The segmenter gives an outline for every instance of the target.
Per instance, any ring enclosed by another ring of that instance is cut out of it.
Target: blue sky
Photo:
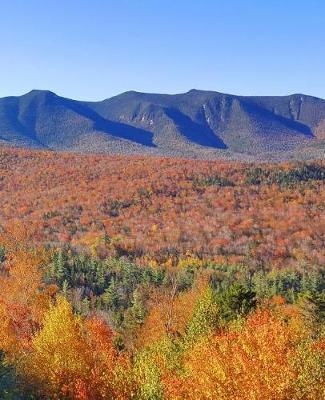
[[[34,88],[51,90],[60,95],[77,99],[94,100],[103,99],[128,90],[169,93],[185,92],[192,88],[213,90],[244,95],[282,95],[292,93],[305,93],[325,98],[325,1],[317,0],[0,0],[0,97],[11,95],[20,95]]]

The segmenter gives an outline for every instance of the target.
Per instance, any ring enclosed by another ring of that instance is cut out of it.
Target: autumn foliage
[[[10,263],[0,280],[1,295],[0,300],[0,319],[1,323],[0,348],[5,354],[6,362],[15,366],[17,373],[21,377],[23,387],[31,389],[41,397],[55,398],[91,399],[108,398],[125,399],[124,391],[129,387],[125,384],[116,390],[119,381],[117,375],[118,368],[124,373],[128,366],[128,358],[123,355],[119,355],[113,347],[113,333],[109,326],[96,317],[82,318],[75,315],[69,302],[62,296],[56,296],[56,287],[42,283],[42,265],[44,261],[43,254],[34,249],[14,250],[11,256],[9,252],[6,262]]]
[[[317,163],[255,166],[232,163],[129,157],[87,156],[1,149],[0,154],[0,327],[0,398],[14,400],[56,399],[69,400],[117,399],[122,400],[317,400],[325,398],[324,226],[324,162]]]
[[[1,278],[1,327],[0,346],[5,355],[5,364],[15,367],[21,392],[29,398],[88,399],[216,399],[281,399],[286,400],[305,399],[316,400],[322,398],[324,391],[324,327],[322,317],[315,308],[308,306],[308,296],[295,304],[288,304],[282,296],[274,296],[256,305],[251,293],[237,284],[227,291],[215,292],[205,277],[198,278],[193,288],[182,291],[175,290],[174,270],[168,285],[151,297],[147,316],[137,329],[129,350],[121,348],[115,340],[121,332],[116,332],[98,315],[77,315],[66,297],[58,292],[59,288],[43,283],[43,264],[49,255],[34,248],[28,249],[22,245],[23,250],[15,248],[7,253],[6,267]],[[33,279],[30,285],[26,285],[25,279]]]
[[[320,373],[321,365],[313,348],[316,344],[311,341],[310,332],[305,332],[304,326],[299,323],[298,316],[293,317],[286,321],[281,311],[275,312],[268,309],[260,309],[250,316],[241,328],[211,335],[197,342],[186,355],[185,363],[186,375],[178,381],[166,379],[167,398],[180,399],[255,399],[321,399],[325,391]],[[305,366],[302,359],[308,359],[314,357],[314,366]],[[305,386],[301,384],[304,380]]]
[[[325,192],[324,188],[325,168],[323,161],[303,164],[263,165],[241,164],[236,162],[166,159],[143,157],[128,157],[68,154],[7,149],[0,149],[0,225],[14,224],[21,219],[30,226],[32,240],[60,246],[69,243],[79,246],[93,246],[104,256],[111,253],[134,256],[140,260],[147,257],[160,261],[174,254],[183,256],[188,253],[203,258],[210,258],[221,263],[245,263],[249,260],[251,265],[264,268],[288,266],[301,267],[308,264],[317,267],[324,265],[324,214]],[[103,249],[101,238],[111,245]]]

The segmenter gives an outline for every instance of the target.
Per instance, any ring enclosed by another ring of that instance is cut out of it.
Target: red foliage
[[[323,265],[325,260],[324,249],[325,223],[323,209],[325,195],[324,182],[306,182],[292,187],[276,185],[249,185],[245,183],[246,172],[256,166],[234,162],[207,161],[137,157],[89,155],[6,149],[0,149],[0,220],[4,226],[21,218],[34,229],[33,240],[63,244],[69,242],[78,245],[95,243],[97,238],[106,234],[115,250],[135,255],[139,259],[146,253],[156,259],[172,252],[182,254],[189,252],[205,258],[209,257],[221,262],[245,263],[250,259],[257,265],[271,266],[290,265]],[[216,175],[233,183],[233,185],[195,184],[195,177],[207,178]],[[267,170],[290,170],[291,164],[261,166]],[[106,251],[96,243],[102,253]]]

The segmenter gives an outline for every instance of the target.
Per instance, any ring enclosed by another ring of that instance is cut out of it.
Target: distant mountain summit
[[[186,93],[173,95],[140,93],[132,91],[98,102],[89,102],[77,101],[61,97],[50,91],[34,90],[20,97],[0,98],[0,145],[40,148],[86,152],[133,154],[150,154],[211,159],[220,157],[251,160],[258,159],[272,160],[283,159],[323,158],[325,149],[325,100],[301,94],[286,96],[268,96],[262,97],[230,95],[211,91],[192,90]]]

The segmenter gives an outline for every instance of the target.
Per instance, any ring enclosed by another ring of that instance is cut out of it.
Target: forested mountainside
[[[149,254],[154,258],[172,255],[185,255],[188,251],[202,257],[214,257],[223,262],[243,262],[252,257],[253,262],[266,268],[284,263],[288,266],[306,262],[321,266],[324,262],[324,181],[324,161],[267,165],[263,164],[244,164],[236,162],[204,161],[149,157],[92,155],[9,149],[0,149],[0,216],[1,226],[22,221],[37,232],[37,240],[44,243],[67,243],[77,244],[108,236],[122,254],[128,254],[140,259]]]
[[[323,158],[325,146],[325,100],[304,95],[254,97],[229,95],[210,91],[192,90],[184,94],[170,95],[140,93],[131,91],[100,102],[86,102],[73,100],[61,97],[49,91],[34,90],[20,97],[8,97],[0,99],[0,144],[5,145],[85,152],[96,152],[114,154],[147,154],[209,159],[222,158],[254,161]]]
[[[324,397],[325,358],[325,288],[324,284],[325,246],[325,162],[319,161],[264,164],[135,156],[89,155],[53,151],[0,148],[0,398],[14,400],[60,399],[65,400],[184,400],[253,400],[318,400]]]

